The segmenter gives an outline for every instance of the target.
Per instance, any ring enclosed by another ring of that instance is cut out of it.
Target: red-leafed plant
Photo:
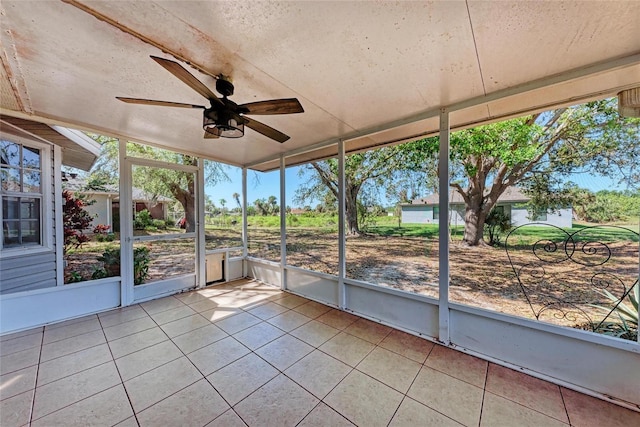
[[[109,226],[105,224],[99,224],[94,227],[93,232],[95,234],[106,235],[108,234],[110,230],[110,226]]]
[[[65,252],[70,248],[79,248],[84,243],[91,239],[83,233],[90,227],[93,217],[83,208],[88,205],[85,200],[75,197],[72,192],[65,190],[63,193],[64,202],[63,207],[64,243],[64,248]]]

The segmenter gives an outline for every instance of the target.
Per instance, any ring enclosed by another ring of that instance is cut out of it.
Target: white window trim
[[[42,202],[41,211],[42,216],[41,221],[41,245],[25,246],[21,247],[7,248],[2,247],[2,243],[0,240],[0,259],[27,256],[34,254],[52,252],[54,248],[54,240],[53,229],[54,221],[52,209],[53,204],[52,183],[52,145],[19,136],[3,133],[1,137],[2,139],[29,147],[40,149]],[[2,209],[0,209],[0,224],[2,221]]]

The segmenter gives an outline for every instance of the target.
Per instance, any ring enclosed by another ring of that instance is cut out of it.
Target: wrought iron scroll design
[[[639,259],[637,252],[639,233],[623,227],[609,225],[585,227],[573,232],[569,232],[557,226],[541,223],[529,223],[513,228],[508,234],[505,240],[506,253],[520,288],[535,318],[540,320],[546,316],[552,316],[556,319],[577,323],[596,331],[607,322],[638,284],[638,272],[636,263],[635,281],[632,274],[619,274],[620,265],[616,265],[616,252],[612,247],[612,242],[602,241],[608,231],[628,233],[631,242],[635,241],[635,259]],[[593,307],[596,297],[591,298],[585,297],[584,287],[590,288],[593,295],[598,295],[602,300],[601,292],[608,291],[617,298],[610,311],[596,321],[586,308]],[[518,244],[519,233],[532,226],[549,228],[548,238],[539,239],[532,244]],[[560,277],[549,272],[556,267],[562,267],[564,276]],[[528,252],[534,256],[522,257],[523,251]],[[582,288],[583,292],[576,292],[578,287]]]

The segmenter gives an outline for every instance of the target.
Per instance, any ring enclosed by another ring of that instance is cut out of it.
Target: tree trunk
[[[483,238],[483,231],[486,218],[486,214],[478,203],[474,206],[467,205],[465,211],[465,226],[464,230],[463,243],[469,246],[477,246],[484,243]]]
[[[186,199],[185,202],[181,202],[185,211],[185,217],[186,225],[185,232],[196,232],[196,211],[193,198],[191,195],[186,195]]]
[[[358,221],[357,206],[357,191],[354,195],[351,191],[346,191],[345,204],[345,214],[347,225],[346,233],[352,235],[359,235],[360,233]]]

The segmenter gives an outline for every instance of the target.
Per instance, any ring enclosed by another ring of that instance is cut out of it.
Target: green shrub
[[[149,248],[145,246],[134,248],[134,285],[141,285],[149,276],[148,272],[150,263]],[[103,263],[104,276],[93,278],[111,277],[120,275],[120,248],[111,248],[103,252],[102,256],[96,258]],[[94,275],[99,276],[103,274],[102,270],[100,272],[94,270]]]
[[[134,229],[142,230],[148,227],[153,225],[153,219],[150,213],[147,209],[137,212],[134,222]]]
[[[163,230],[167,228],[167,225],[165,220],[157,219],[153,219],[151,225],[157,229],[162,230]]]

